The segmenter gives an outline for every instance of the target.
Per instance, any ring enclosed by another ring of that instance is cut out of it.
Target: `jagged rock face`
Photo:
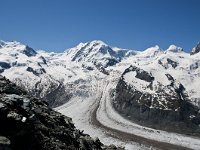
[[[200,130],[199,126],[200,122],[200,118],[199,109],[191,104],[189,102],[187,94],[183,85],[179,83],[169,74],[165,75],[170,84],[164,85],[160,83],[149,73],[137,67],[131,66],[125,70],[120,79],[117,85],[115,93],[113,93],[113,105],[116,110],[125,117],[133,121],[143,125],[155,128],[184,133],[189,134],[195,134],[200,135]],[[178,128],[174,128],[175,125]]]
[[[193,55],[200,52],[200,42],[199,42],[196,47],[193,48],[190,54]]]
[[[33,49],[28,46],[26,46],[24,51],[22,52],[29,57],[34,56],[36,56],[37,52],[33,50]]]
[[[71,118],[64,116],[48,107],[46,102],[40,100],[36,98],[29,96],[23,89],[19,88],[14,84],[5,79],[4,77],[0,76],[0,139],[0,149],[11,150],[56,150],[67,149],[71,150],[78,149],[86,150],[101,149],[109,149],[109,147],[104,146],[98,139],[94,140],[91,137],[76,129],[73,123]],[[117,149],[114,146],[113,149]]]

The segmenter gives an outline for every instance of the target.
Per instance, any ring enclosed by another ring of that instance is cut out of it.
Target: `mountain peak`
[[[109,47],[106,43],[100,40],[92,40],[94,41],[90,41],[85,43],[80,43],[79,46],[82,45],[84,47],[88,47],[89,49],[93,49],[94,51],[94,49],[98,50],[105,47]]]
[[[78,51],[82,49],[89,48],[98,48],[98,49],[102,47],[107,47],[108,45],[104,42],[100,40],[92,40],[94,41],[83,42],[85,43],[82,42],[80,43],[76,46],[72,48],[66,49],[65,52],[69,53],[71,51]]]
[[[1,50],[6,53],[8,54],[21,53],[22,53],[28,56],[28,57],[33,56],[34,56],[38,53],[37,52],[28,46],[21,43],[17,41],[5,41],[1,40],[0,43],[0,50]]]
[[[198,42],[197,46],[195,46],[192,50],[190,54],[193,55],[200,52],[200,42]]]
[[[157,45],[154,46],[146,49],[145,51],[160,51],[162,49]]]
[[[94,40],[87,43],[93,44],[100,45],[108,45],[106,43],[100,40]]]
[[[165,51],[176,52],[182,52],[183,50],[184,49],[175,45],[170,45],[168,49]]]
[[[100,49],[102,47],[109,47],[106,43],[100,40],[95,40],[85,43],[86,46],[91,48]]]
[[[148,48],[140,53],[140,55],[144,56],[145,57],[153,57],[157,55],[162,52],[162,49],[157,45],[154,46],[149,48]]]
[[[19,42],[15,41],[6,41],[0,40],[0,47],[5,47],[3,46],[11,47],[19,45],[23,45]]]

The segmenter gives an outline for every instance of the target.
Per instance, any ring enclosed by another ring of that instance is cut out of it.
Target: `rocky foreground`
[[[87,150],[94,149],[96,150],[107,149],[111,150],[116,149],[121,149],[114,146],[106,146],[101,143],[98,138],[94,140],[90,136],[75,128],[72,119],[57,112],[48,107],[47,103],[38,99],[34,97],[29,96],[26,91],[18,87],[14,84],[0,75],[0,149],[9,150],[34,150],[38,149],[43,150],[59,150],[63,149],[72,150],[76,149]]]

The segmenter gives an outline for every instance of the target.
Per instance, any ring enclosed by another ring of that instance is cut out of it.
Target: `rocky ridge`
[[[195,46],[192,50],[190,54],[192,55],[196,54],[200,52],[200,42],[196,45],[198,46]]]

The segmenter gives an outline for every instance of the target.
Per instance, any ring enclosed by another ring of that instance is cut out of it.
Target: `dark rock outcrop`
[[[29,57],[35,56],[37,53],[35,50],[28,46],[26,46],[23,52],[23,53]]]
[[[27,67],[27,69],[25,69],[29,72],[31,72],[35,75],[38,76],[47,72],[45,70],[44,68],[34,69],[31,67]]]
[[[66,149],[71,150],[81,149],[79,150],[118,149],[115,147],[111,148],[103,145],[98,139],[94,140],[89,135],[85,134],[81,131],[76,129],[73,123],[71,118],[64,116],[48,107],[46,102],[40,100],[31,96],[27,95],[25,91],[9,81],[4,78],[5,77],[0,76],[0,139],[0,149],[11,150],[62,150]]]
[[[127,73],[131,71],[135,72],[134,71],[136,72],[136,76],[135,77],[142,80],[149,82],[151,82],[155,79],[154,78],[152,75],[145,71],[139,68],[134,66],[130,66],[130,67],[126,69],[122,75],[123,76]]]
[[[72,93],[68,93],[65,88],[65,87],[62,83],[58,83],[60,84],[55,88],[53,88],[46,94],[45,95],[42,99],[43,100],[47,102],[48,102],[49,106],[52,107],[57,107],[65,103],[72,97]],[[36,96],[39,97],[39,96],[40,95]]]
[[[198,61],[197,61],[190,65],[190,70],[194,70],[200,67],[200,60]]]
[[[190,54],[193,55],[200,52],[200,42],[199,42],[196,47],[193,48]]]
[[[95,67],[101,72],[106,75],[109,75],[109,72],[100,64],[94,63]]]
[[[174,68],[176,68],[178,65],[178,63],[168,58],[167,59],[168,64],[169,64]]]
[[[169,81],[170,85],[163,85],[160,83],[156,83],[156,88],[152,85],[154,81],[154,77],[149,73],[139,68],[131,66],[125,70],[117,85],[116,89],[113,93],[113,106],[122,116],[139,124],[150,127],[164,130],[200,136],[200,118],[199,109],[193,105],[189,102],[187,94],[183,85],[176,82],[174,78],[170,74],[166,74],[166,76]],[[132,85],[128,84],[124,78],[126,73],[132,72],[136,71],[136,75],[132,78],[138,78],[145,81],[149,84],[146,88],[148,90],[141,90],[137,88]],[[153,92],[147,92],[151,90]]]
[[[11,67],[9,63],[5,62],[0,62],[0,66],[5,69],[9,69]]]
[[[0,73],[4,72],[5,69],[7,69],[11,68],[11,65],[10,64],[6,62],[1,62],[0,60]]]
[[[166,69],[168,69],[171,65],[174,69],[175,68],[178,66],[178,62],[175,61],[169,58],[166,59],[167,63],[163,63],[162,60],[158,60],[158,64],[159,64],[165,68]]]

